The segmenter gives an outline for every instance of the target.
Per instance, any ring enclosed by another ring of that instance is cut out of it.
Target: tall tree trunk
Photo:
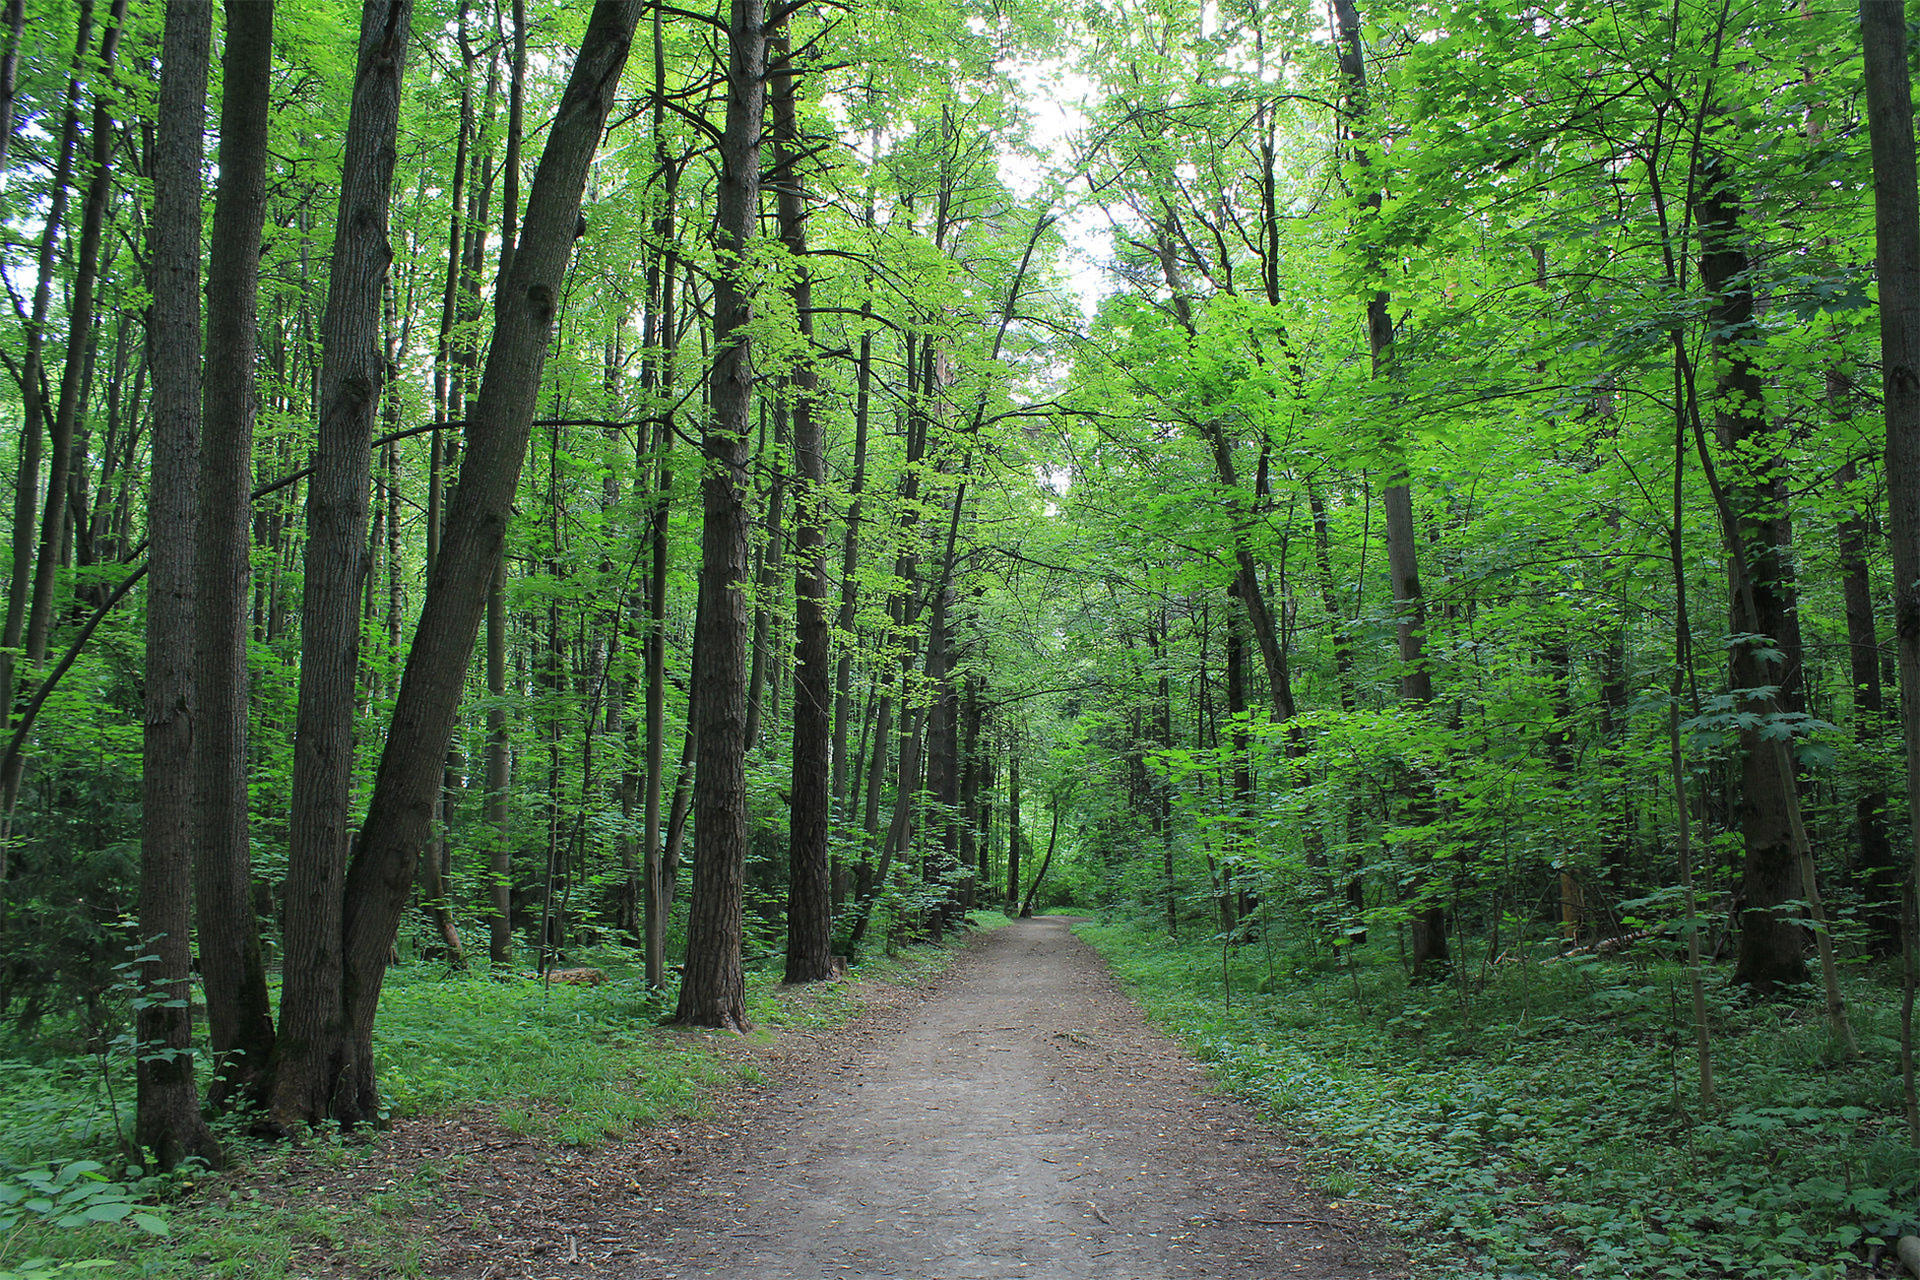
[[[1844,514],[1837,529],[1848,643],[1854,738],[1876,759],[1887,726],[1879,660],[1879,645],[1867,555],[1868,524],[1856,494],[1857,466],[1850,457],[1835,475]],[[1888,796],[1875,775],[1862,783],[1854,804],[1863,915],[1873,951],[1885,957],[1899,951],[1903,868],[1893,847],[1888,828]],[[1847,391],[1841,378],[1837,387],[1830,379],[1829,401],[1844,413]]]
[[[318,440],[308,499],[301,672],[298,698],[288,875],[285,981],[267,1099],[272,1123],[289,1132],[330,1118],[364,1119],[338,1082],[372,1066],[351,1061],[343,998],[343,892],[349,844],[355,694],[361,643],[357,595],[367,567],[368,488],[372,431],[385,364],[380,331],[383,289],[392,251],[386,236],[404,62],[412,14],[409,0],[370,0],[363,9],[355,80],[345,141],[342,180],[326,314],[323,321]]]
[[[695,685],[693,718],[697,728],[695,818],[696,852],[689,920],[686,966],[675,1017],[681,1023],[744,1030],[748,1025],[741,960],[743,882],[747,840],[745,774],[748,613],[745,600],[750,524],[748,474],[754,383],[750,329],[753,312],[741,266],[759,219],[760,143],[765,96],[767,38],[764,0],[732,0],[728,30],[727,107],[721,145],[715,237],[724,267],[714,280],[714,360],[711,376],[712,416],[703,439],[701,606],[694,637],[705,675]]]
[[[963,877],[960,888],[960,908],[963,914],[976,908],[978,886],[988,883],[978,799],[986,767],[978,748],[982,722],[981,681],[978,676],[968,675],[960,713],[960,789],[957,816],[958,833],[957,858]]]
[[[1725,490],[1735,525],[1724,533],[1742,552],[1729,560],[1732,631],[1740,637],[1731,650],[1731,681],[1743,712],[1757,704],[1796,712],[1800,707],[1800,647],[1778,445],[1765,413],[1764,384],[1749,352],[1757,340],[1748,258],[1740,239],[1737,196],[1730,189],[1723,159],[1710,153],[1702,167],[1700,276],[1709,299],[1708,324],[1716,364],[1715,429],[1729,457],[1730,481]],[[1735,981],[1764,989],[1805,980],[1804,934],[1783,905],[1801,899],[1803,888],[1788,808],[1795,783],[1785,753],[1774,750],[1769,735],[1756,728],[1741,730],[1741,823],[1743,842],[1741,930]],[[1751,691],[1778,690],[1767,697]]]
[[[96,319],[94,301],[105,218],[112,187],[112,161],[117,130],[110,82],[126,12],[126,0],[114,0],[102,38],[93,101],[89,182],[82,208],[82,223],[68,308],[67,346],[57,402],[48,433],[48,475],[26,636],[27,659],[36,669],[44,664],[53,625],[55,591],[67,536],[75,428],[91,364]]]
[[[200,711],[194,743],[199,949],[215,1068],[207,1100],[216,1109],[254,1094],[273,1047],[273,1022],[252,891],[247,765],[249,690],[247,655],[251,541],[251,469],[255,404],[254,366],[259,258],[266,203],[266,159],[274,6],[257,0],[227,0],[219,163],[209,261],[204,433],[200,464],[196,567],[196,681]]]
[[[79,0],[73,63],[65,93],[63,120],[39,247],[36,285],[26,327],[26,349],[18,378],[22,403],[22,421],[11,530],[11,565],[4,622],[0,622],[0,707],[7,708],[11,726],[19,684],[14,655],[23,648],[32,587],[43,452],[48,405],[45,390],[44,345],[58,258],[59,243],[70,193],[73,158],[79,135],[81,79],[92,31],[93,0]],[[9,826],[26,757],[21,752],[12,757],[0,779],[0,827]],[[0,829],[0,883],[5,882],[7,830]]]
[[[775,602],[778,596],[784,545],[784,515],[787,479],[785,462],[788,408],[783,398],[773,406],[772,449],[765,448],[764,413],[760,458],[770,476],[766,499],[766,538],[756,553],[754,604],[752,613],[746,720],[746,742],[750,751],[760,746],[763,719],[766,715],[773,668],[778,665],[769,636],[780,627]]]
[[[202,1117],[195,1082],[190,1006],[190,888],[192,876],[192,786],[188,761],[194,734],[192,537],[200,406],[200,200],[206,89],[212,21],[211,1],[172,3],[166,13],[153,165],[154,205],[149,229],[150,351],[154,372],[154,460],[149,492],[150,544],[144,703],[140,925],[142,1006],[136,1011],[137,1142],[168,1169],[191,1157],[219,1160],[219,1150]]]
[[[837,822],[851,826],[850,785],[859,768],[859,756],[848,758],[849,719],[852,713],[852,690],[853,636],[857,617],[859,553],[871,402],[872,331],[862,328],[855,373],[853,474],[849,485],[841,568],[841,592],[836,627],[842,638],[834,674],[835,697],[831,788]],[[836,873],[835,901],[845,898],[844,867]],[[863,320],[872,316],[871,298],[862,305]]]
[[[792,443],[794,452],[796,673],[794,685],[790,803],[786,983],[817,982],[832,976],[832,901],[829,858],[832,671],[827,596],[825,464],[821,425],[814,409],[817,380],[812,364],[813,323],[811,274],[807,262],[805,190],[796,166],[801,151],[790,43],[784,32],[772,45],[771,99],[778,217],[781,241],[794,260],[792,294],[803,349],[790,378]]]
[[[486,675],[490,703],[487,715],[486,759],[488,866],[489,963],[498,969],[511,965],[513,958],[511,923],[512,891],[512,857],[509,795],[511,759],[506,705],[507,620],[503,579],[507,568],[503,558],[489,583],[486,607]]]
[[[18,59],[25,26],[25,0],[8,0],[4,16],[7,33],[4,55],[0,55],[0,165],[4,165],[5,158],[13,138],[16,121],[16,94]]]
[[[1877,276],[1880,288],[1880,334],[1887,441],[1885,452],[1902,730],[1907,766],[1907,797],[1913,884],[1920,885],[1920,193],[1916,187],[1915,144],[1904,5],[1881,0],[1861,0],[1860,10],[1875,191]],[[1920,1147],[1920,1112],[1909,1071],[1906,1084],[1911,1144]],[[1910,956],[1920,943],[1909,926],[1906,941]]]
[[[1339,602],[1332,570],[1330,527],[1325,501],[1317,487],[1308,484],[1307,493],[1314,534],[1315,565],[1321,599],[1328,623],[1335,664],[1339,701],[1342,711],[1351,712],[1355,707],[1352,643]]]
[[[455,342],[454,330],[458,313],[466,237],[464,224],[467,172],[475,124],[473,100],[474,55],[467,31],[469,0],[461,0],[457,18],[458,45],[461,52],[459,120],[451,187],[447,257],[433,371],[433,406],[436,429],[430,433],[428,491],[424,556],[429,573],[438,555],[444,509],[443,425],[450,419]]]
[[[1007,872],[1006,910],[1010,915],[1016,911],[1020,896],[1022,837],[1021,812],[1021,731],[1016,726],[1009,750],[1009,776],[1007,802],[1009,837]]]
[[[430,579],[345,889],[344,1059],[353,1072],[337,1081],[332,1112],[344,1122],[367,1120],[378,1114],[370,1039],[386,962],[405,905],[416,861],[430,831],[433,807],[489,585],[502,563],[504,532],[526,452],[548,343],[557,319],[589,166],[602,134],[642,6],[640,0],[604,0],[595,6],[536,171],[509,274],[496,287],[494,328],[479,392],[467,416],[460,480],[449,501],[440,558]]]
[[[670,157],[665,125],[667,87],[663,18],[657,6],[652,13],[653,89],[652,108],[656,171],[664,189],[655,222],[656,254],[664,257],[657,282],[649,278],[649,328],[643,339],[649,363],[646,374],[657,397],[651,444],[658,470],[650,522],[651,547],[645,649],[646,690],[645,699],[646,735],[644,857],[644,943],[646,980],[652,989],[663,990],[666,983],[665,946],[667,915],[673,887],[663,842],[662,813],[666,727],[666,635],[673,467],[675,360],[677,349],[678,256],[674,247],[675,205],[680,168]]]
[[[1404,442],[1391,426],[1384,441],[1390,469],[1383,495],[1390,583],[1397,617],[1397,645],[1401,666],[1401,701],[1424,710],[1434,699],[1431,673],[1425,654],[1426,611],[1418,574],[1417,536]],[[1359,15],[1353,0],[1333,0],[1335,35],[1348,137],[1357,140],[1350,155],[1363,187],[1355,198],[1368,215],[1378,215],[1382,202],[1380,190],[1367,177],[1372,163],[1364,134],[1369,125],[1370,102]],[[1415,975],[1449,959],[1444,908],[1430,904],[1417,906],[1409,924]],[[1394,331],[1389,293],[1378,289],[1366,298],[1369,349],[1376,380],[1394,377]],[[1416,818],[1422,803],[1415,801]]]

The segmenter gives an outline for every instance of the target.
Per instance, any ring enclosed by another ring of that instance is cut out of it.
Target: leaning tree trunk
[[[355,699],[360,647],[359,588],[367,568],[368,493],[372,432],[385,365],[380,328],[384,285],[392,251],[386,236],[403,69],[412,11],[409,0],[370,0],[363,9],[356,75],[344,147],[344,161],[327,307],[323,321],[318,436],[307,510],[308,535],[302,613],[302,666],[297,708],[288,876],[285,981],[267,1096],[272,1123],[289,1132],[330,1118],[361,1119],[339,1080],[372,1064],[352,1062],[343,1002],[343,890],[349,841]]]
[[[192,530],[200,402],[200,200],[205,96],[212,22],[211,0],[167,6],[153,156],[154,204],[148,235],[151,303],[148,337],[153,376],[153,467],[149,490],[150,548],[144,702],[140,935],[142,1005],[136,1012],[137,1142],[168,1169],[193,1156],[218,1159],[218,1149],[201,1115],[195,1082],[190,997],[191,785],[187,762],[193,737],[192,640]]]
[[[504,534],[525,454],[545,361],[576,233],[586,176],[612,103],[642,6],[639,0],[605,0],[595,6],[531,186],[521,235],[495,294],[495,324],[478,395],[468,410],[460,479],[450,498],[441,549],[427,590],[345,888],[343,1033],[338,1052],[346,1074],[336,1080],[332,1116],[348,1123],[371,1120],[379,1113],[370,1042],[385,965],[410,893],[417,859],[428,838],[466,672],[492,581],[502,561]]]
[[[197,830],[196,882],[200,955],[216,1069],[208,1100],[216,1109],[254,1090],[273,1046],[273,1022],[251,886],[247,761],[248,669],[254,385],[259,257],[265,210],[266,158],[274,5],[256,0],[227,0],[219,170],[209,261],[206,373],[197,537],[196,679],[200,710],[194,753]]]
[[[685,971],[675,1019],[693,1025],[746,1029],[741,960],[743,879],[747,839],[745,773],[747,612],[744,589],[748,570],[748,469],[754,375],[748,326],[753,314],[742,262],[759,217],[760,140],[765,94],[767,43],[764,0],[732,0],[729,28],[728,94],[717,205],[717,240],[723,266],[714,283],[714,364],[711,375],[712,415],[703,442],[702,609],[695,628],[704,677],[695,684],[693,717],[698,729],[695,777],[695,858]]]

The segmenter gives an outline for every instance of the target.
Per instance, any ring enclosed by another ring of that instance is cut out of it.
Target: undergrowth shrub
[[[1694,1088],[1690,1014],[1683,968],[1662,957],[1500,965],[1466,983],[1408,984],[1389,945],[1355,948],[1350,968],[1292,948],[1238,948],[1228,957],[1229,1008],[1219,948],[1116,925],[1082,927],[1154,1014],[1209,1062],[1223,1081],[1322,1150],[1322,1189],[1377,1202],[1434,1276],[1833,1280],[1859,1273],[1869,1251],[1920,1225],[1920,1168],[1900,1120],[1894,994],[1854,976],[1849,994],[1864,1058],[1848,1062],[1831,1045],[1815,992],[1781,1004],[1750,1004],[1722,979],[1709,984],[1720,1105],[1703,1111]]]

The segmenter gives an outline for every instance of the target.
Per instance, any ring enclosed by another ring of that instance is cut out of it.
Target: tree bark
[[[195,1080],[190,1006],[190,887],[192,875],[192,788],[188,761],[193,745],[192,629],[193,625],[192,537],[200,406],[200,200],[206,89],[212,21],[211,0],[169,4],[164,27],[160,94],[155,125],[153,213],[149,228],[150,354],[155,376],[153,412],[154,454],[148,509],[150,540],[144,703],[139,981],[144,1004],[136,1011],[136,1141],[168,1169],[190,1156],[218,1160],[219,1150],[201,1115]]]
[[[370,1038],[384,971],[413,877],[414,864],[430,832],[434,803],[489,585],[502,563],[504,532],[522,467],[544,366],[574,243],[587,172],[600,140],[642,6],[639,0],[603,0],[594,7],[529,193],[527,211],[507,274],[496,288],[494,326],[480,389],[466,419],[459,481],[449,500],[440,558],[431,574],[345,892],[343,1003],[347,1023],[342,1056],[351,1073],[335,1082],[333,1118],[355,1123],[378,1115]]]
[[[665,943],[672,888],[662,830],[666,725],[666,640],[674,434],[673,393],[676,379],[678,275],[679,258],[675,247],[675,204],[680,169],[669,154],[665,125],[667,89],[663,18],[657,6],[652,13],[653,77],[653,129],[657,175],[662,184],[662,198],[654,224],[657,279],[649,279],[649,329],[642,338],[648,350],[645,375],[658,400],[651,441],[657,473],[650,523],[650,561],[645,638],[646,720],[643,934],[646,980],[653,990],[664,990],[666,983]]]
[[[832,903],[829,850],[831,812],[832,686],[830,631],[827,614],[825,463],[821,424],[814,409],[818,379],[812,365],[813,328],[811,275],[807,260],[805,189],[796,167],[801,149],[790,42],[784,29],[772,45],[771,95],[778,219],[781,240],[794,261],[792,293],[803,350],[790,376],[792,441],[794,456],[796,664],[792,713],[792,767],[790,791],[788,932],[785,982],[818,982],[832,976]]]
[[[1709,299],[1708,326],[1716,364],[1714,425],[1731,472],[1726,494],[1734,525],[1724,533],[1742,552],[1729,560],[1732,629],[1738,637],[1731,650],[1731,682],[1742,709],[1800,710],[1800,648],[1781,461],[1765,411],[1764,385],[1749,353],[1758,340],[1748,258],[1740,239],[1737,196],[1730,189],[1723,158],[1709,154],[1702,166],[1699,276]],[[1785,916],[1799,914],[1782,906],[1804,896],[1788,806],[1795,783],[1788,760],[1759,728],[1741,729],[1741,823],[1743,843],[1741,934],[1734,981],[1765,990],[1806,979],[1804,930]]]
[[[695,860],[685,972],[675,1019],[683,1023],[743,1030],[748,1026],[741,961],[743,880],[747,838],[744,756],[747,749],[745,691],[748,625],[745,595],[749,542],[748,475],[754,380],[749,324],[754,315],[741,267],[759,217],[760,145],[767,73],[764,0],[732,0],[728,33],[727,106],[721,145],[716,228],[721,267],[714,284],[714,363],[711,379],[712,416],[703,440],[702,607],[695,634],[704,674],[693,692],[698,737],[695,776]]]
[[[359,587],[367,571],[368,488],[372,433],[385,366],[380,330],[382,295],[392,252],[386,234],[404,62],[412,14],[409,0],[370,0],[363,10],[355,81],[344,147],[344,164],[326,314],[323,320],[318,442],[308,500],[301,675],[298,698],[288,877],[285,982],[267,1099],[271,1122],[287,1132],[334,1117],[348,1122],[371,1118],[339,1081],[371,1073],[371,1061],[355,1062],[346,1023],[343,891],[349,843],[355,697],[360,648]]]
[[[216,1109],[254,1094],[273,1047],[273,1022],[252,891],[248,786],[248,611],[251,592],[251,468],[255,404],[254,367],[259,259],[266,204],[266,159],[274,6],[257,0],[227,0],[219,168],[209,260],[207,344],[197,537],[196,680],[200,711],[194,754],[199,950],[215,1067],[207,1101]]]
[[[1886,432],[1885,466],[1888,489],[1902,732],[1906,758],[1910,852],[1915,883],[1920,883],[1920,193],[1916,187],[1915,144],[1904,4],[1888,0],[1861,0],[1860,8],[1875,193],[1877,274],[1880,288],[1880,326]],[[1920,1146],[1920,1124],[1913,1125],[1910,1139]]]

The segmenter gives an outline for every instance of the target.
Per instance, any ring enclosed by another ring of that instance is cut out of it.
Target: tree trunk
[[[841,564],[841,593],[836,626],[841,638],[834,679],[835,695],[831,789],[836,822],[849,827],[853,821],[849,790],[859,770],[859,757],[848,758],[849,719],[852,713],[852,667],[858,593],[857,575],[865,482],[871,396],[872,330],[862,329],[855,373],[854,455]],[[847,874],[843,864],[835,870],[834,897],[836,903],[845,899]],[[871,316],[872,304],[869,298],[862,305],[863,320]]]
[[[192,786],[188,762],[194,737],[192,540],[200,407],[200,202],[206,86],[212,23],[211,0],[168,5],[163,41],[161,86],[155,125],[153,212],[149,228],[149,349],[155,376],[153,413],[154,455],[149,494],[150,543],[144,702],[139,983],[143,1002],[136,1012],[137,1140],[166,1169],[191,1156],[219,1160],[219,1151],[202,1117],[195,1083],[190,1006],[190,887],[192,876]]]
[[[1700,277],[1709,299],[1708,326],[1716,363],[1715,428],[1729,461],[1730,482],[1725,491],[1735,526],[1724,533],[1742,552],[1729,560],[1732,630],[1739,638],[1731,649],[1731,682],[1741,710],[1800,709],[1800,649],[1778,445],[1765,415],[1764,384],[1748,352],[1758,342],[1747,253],[1740,241],[1737,197],[1729,188],[1724,159],[1710,154],[1702,167]],[[1788,808],[1795,782],[1785,753],[1775,750],[1767,734],[1757,728],[1741,730],[1741,823],[1743,842],[1741,934],[1734,981],[1764,990],[1806,980],[1804,930],[1786,917],[1799,914],[1782,905],[1801,899],[1803,888]]]
[[[402,76],[412,11],[407,0],[370,0],[363,10],[356,75],[345,142],[343,173],[326,315],[323,321],[318,440],[308,500],[306,563],[288,874],[285,982],[268,1094],[271,1122],[288,1132],[326,1119],[367,1120],[338,1081],[371,1071],[371,1062],[354,1062],[344,1020],[343,891],[348,851],[353,754],[353,721],[360,641],[358,592],[367,568],[368,485],[372,431],[384,368],[379,326],[384,282],[393,255],[386,236]]]
[[[749,324],[754,315],[740,263],[753,239],[759,215],[760,145],[766,74],[765,6],[762,0],[732,0],[728,34],[727,107],[721,144],[716,236],[723,266],[714,283],[714,362],[711,375],[712,417],[703,439],[701,607],[695,633],[703,674],[692,692],[697,733],[695,777],[695,859],[685,971],[675,1019],[681,1023],[743,1030],[747,1027],[741,959],[743,879],[747,840],[745,773],[748,614],[745,597],[749,545],[748,474],[754,382]]]
[[[959,717],[960,727],[959,769],[960,777],[957,817],[957,859],[962,875],[959,905],[963,916],[977,907],[978,886],[988,883],[978,799],[986,768],[978,748],[983,714],[980,702],[981,679],[968,674]]]
[[[1879,645],[1868,563],[1868,522],[1853,490],[1858,477],[1855,461],[1848,459],[1835,475],[1844,512],[1837,529],[1847,631],[1854,736],[1876,760],[1886,727],[1884,697],[1880,676]],[[1888,795],[1873,773],[1862,782],[1854,803],[1862,909],[1871,948],[1877,955],[1890,956],[1899,952],[1903,869],[1888,830]],[[1829,379],[1829,401],[1844,413],[1847,395],[1843,379]]]
[[[94,299],[106,211],[113,185],[112,162],[117,126],[113,117],[114,99],[108,87],[126,14],[126,0],[114,0],[101,42],[97,84],[93,97],[90,176],[82,213],[82,225],[68,307],[68,336],[58,399],[48,435],[48,475],[26,636],[27,660],[37,668],[45,663],[53,623],[55,591],[67,536],[75,428],[90,366],[95,319]]]
[[[1009,840],[1007,870],[1006,910],[1011,914],[1016,909],[1020,896],[1022,824],[1021,815],[1020,735],[1017,728],[1009,750],[1009,777],[1007,801]]]
[[[6,6],[4,20],[8,31],[4,56],[0,56],[0,165],[3,165],[12,140],[16,122],[16,94],[18,58],[25,27],[25,0],[9,0]]]
[[[1881,0],[1860,0],[1868,116],[1874,172],[1882,370],[1887,439],[1885,452],[1903,741],[1907,765],[1907,799],[1913,883],[1920,884],[1920,192],[1916,188],[1915,145],[1904,5]],[[1920,1146],[1920,1121],[1910,1125],[1910,1141]],[[1915,1103],[1909,1088],[1908,1107],[1911,1113]]]
[[[1383,495],[1389,575],[1397,619],[1397,646],[1401,667],[1401,701],[1422,710],[1434,699],[1431,674],[1424,652],[1426,621],[1418,570],[1417,532],[1402,440],[1391,428],[1384,442],[1390,469]],[[1349,137],[1362,139],[1370,108],[1359,15],[1352,0],[1333,0],[1339,65]],[[1411,918],[1412,968],[1416,975],[1449,958],[1444,908],[1420,904]],[[1392,378],[1395,358],[1390,296],[1380,289],[1366,299],[1369,347],[1375,378]],[[1382,207],[1378,186],[1367,186],[1357,195],[1362,208],[1376,216]],[[1372,161],[1364,141],[1352,150],[1353,163],[1364,183]],[[1414,801],[1415,817],[1424,822],[1423,800]]]
[[[783,522],[787,481],[785,463],[787,407],[783,402],[774,406],[773,448],[760,450],[761,463],[770,474],[766,503],[766,539],[758,552],[751,626],[750,657],[747,688],[746,741],[750,751],[760,746],[772,668],[777,665],[769,636],[779,627],[774,603],[779,590],[784,541]]]
[[[227,0],[219,163],[209,264],[204,434],[200,459],[196,578],[196,680],[200,712],[194,744],[199,950],[215,1067],[207,1101],[215,1109],[254,1095],[274,1045],[272,1015],[252,891],[248,786],[248,610],[251,591],[251,469],[255,404],[254,368],[259,260],[266,201],[266,159],[274,5],[253,0]]]
[[[511,780],[511,762],[507,710],[504,702],[506,691],[507,626],[504,583],[507,567],[503,557],[489,582],[486,605],[486,674],[490,703],[487,714],[486,767],[487,800],[489,963],[499,969],[513,964],[512,920],[512,858],[509,791]]]
[[[337,1082],[332,1113],[346,1123],[378,1115],[370,1041],[384,969],[406,902],[416,859],[429,834],[434,803],[489,585],[502,563],[504,533],[526,451],[544,364],[574,243],[587,171],[600,139],[642,6],[639,0],[605,0],[595,6],[539,163],[509,273],[496,288],[494,329],[478,394],[467,414],[460,479],[449,500],[440,558],[430,579],[346,886],[344,1003],[347,1025],[343,1056],[353,1072]]]
[[[656,165],[663,180],[663,194],[653,230],[666,258],[657,282],[650,279],[650,327],[642,339],[648,350],[646,376],[659,397],[652,438],[658,471],[650,523],[651,547],[645,649],[646,690],[645,707],[646,729],[643,930],[646,981],[653,990],[666,989],[665,945],[667,917],[673,887],[663,843],[662,818],[664,774],[666,683],[666,638],[673,469],[673,393],[676,377],[678,256],[674,248],[675,203],[680,168],[670,158],[665,130],[666,60],[662,14],[657,6],[652,15],[653,67],[653,126]]]
[[[815,982],[832,976],[832,905],[829,845],[831,813],[832,687],[830,629],[827,617],[825,462],[821,426],[815,412],[817,377],[812,366],[812,294],[805,222],[805,192],[796,165],[800,150],[790,43],[783,32],[772,46],[771,100],[780,237],[794,262],[792,293],[803,350],[790,378],[794,462],[796,667],[794,683],[789,839],[788,935],[785,982]]]
[[[26,349],[18,381],[22,400],[22,421],[11,530],[11,565],[4,622],[0,624],[0,705],[13,717],[18,687],[15,654],[23,648],[31,592],[47,406],[44,390],[44,343],[57,263],[59,242],[70,192],[72,165],[79,133],[79,100],[82,74],[92,30],[93,0],[79,0],[73,65],[65,94],[64,115],[38,253],[37,279],[26,331]],[[25,759],[22,752],[12,757],[0,779],[0,824],[9,825]],[[7,841],[0,837],[0,882],[4,881]]]

